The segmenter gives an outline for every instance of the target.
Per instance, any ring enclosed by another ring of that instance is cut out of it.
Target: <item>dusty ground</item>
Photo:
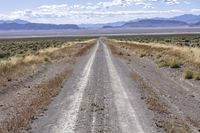
[[[68,70],[73,67],[72,75],[66,79],[66,75],[62,76],[64,80],[61,85],[61,91],[51,102],[44,112],[32,118],[30,128],[25,130],[20,130],[20,132],[43,133],[164,133],[196,133],[200,132],[200,98],[199,81],[193,82],[184,80],[177,75],[173,76],[175,72],[171,71],[171,69],[163,68],[158,68],[156,64],[150,59],[137,57],[130,49],[123,48],[119,45],[112,44],[99,39],[94,47],[90,50],[88,54],[83,56],[81,51],[77,53],[79,57],[74,65],[64,64],[58,62],[47,67],[50,74],[62,72],[63,75],[63,70]],[[12,93],[9,95],[3,94],[1,97],[7,100],[16,98],[10,98]],[[50,76],[48,75],[37,74],[43,79]],[[47,87],[46,94],[51,88],[55,88],[51,84]],[[31,89],[22,89],[23,94],[24,94]],[[0,114],[7,118],[8,114]],[[5,104],[0,109],[6,108]],[[12,128],[14,123],[9,126]],[[4,112],[2,109],[0,113]],[[82,50],[88,49],[87,47]],[[38,79],[34,82],[37,83]],[[25,82],[26,84],[30,82]]]

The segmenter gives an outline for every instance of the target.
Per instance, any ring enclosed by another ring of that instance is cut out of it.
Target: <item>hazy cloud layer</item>
[[[174,4],[175,5],[183,4],[187,5],[191,3],[189,1],[173,0],[109,0],[111,1],[104,2],[88,3],[84,5],[75,4],[73,5],[64,4],[54,5],[44,5],[37,7],[34,9],[27,9],[14,11],[6,14],[0,14],[0,18],[3,19],[18,19],[18,18],[27,20],[35,22],[54,23],[96,23],[127,20],[144,17],[160,17],[164,15],[162,14],[167,14],[168,16],[176,14],[182,14],[186,13],[183,9],[179,8],[172,8]],[[165,10],[154,7],[157,3],[164,4],[167,8],[168,5],[171,8]],[[195,9],[190,9],[188,13],[200,13],[200,9],[194,8]]]

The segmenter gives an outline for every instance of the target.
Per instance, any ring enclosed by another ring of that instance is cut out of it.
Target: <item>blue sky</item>
[[[0,19],[8,20],[17,19],[22,19],[27,20],[32,22],[51,23],[63,24],[64,23],[74,23],[78,24],[85,23],[101,23],[119,21],[123,21],[132,20],[138,18],[166,17],[170,17],[185,14],[200,14],[200,0],[86,0],[41,0],[16,0],[18,1],[10,0],[1,1],[0,8]]]

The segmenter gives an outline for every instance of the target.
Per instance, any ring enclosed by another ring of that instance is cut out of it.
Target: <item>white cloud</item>
[[[193,13],[198,13],[196,14],[200,13],[200,8],[198,9],[191,9],[192,14]]]
[[[183,11],[181,10],[176,9],[172,10],[164,10],[162,11],[158,10],[154,10],[153,3],[154,2],[164,2],[168,4],[173,3],[178,3],[178,0],[108,0],[110,1],[95,3],[97,4],[88,3],[84,5],[69,5],[65,4],[57,5],[43,5],[33,9],[20,10],[16,11],[6,14],[0,14],[0,19],[16,19],[18,18],[27,20],[35,22],[54,23],[83,23],[106,22],[117,21],[134,19],[140,17],[162,17],[162,14],[172,14],[183,13]],[[126,8],[128,6],[138,6],[142,9],[138,10],[133,10]],[[197,9],[194,9],[193,12],[197,11]],[[117,9],[117,12],[116,10],[112,9]]]
[[[82,6],[76,5],[72,6],[64,5],[44,5],[32,10],[21,10],[12,12],[9,14],[0,14],[0,18],[7,19],[16,19],[18,18],[27,20],[35,22],[54,23],[96,23],[107,22],[123,20],[127,20],[134,19],[140,17],[149,17],[158,16],[164,14],[168,14],[181,13],[184,11],[178,10],[166,10],[162,11],[156,10],[123,10],[119,11],[105,10],[95,10],[100,7],[91,8],[91,6]],[[145,8],[149,8],[151,7],[147,7]],[[147,5],[150,6],[152,5]]]
[[[145,8],[153,8],[152,4],[148,2],[151,1],[155,1],[153,0],[110,0],[112,1],[103,2],[99,2],[97,5],[104,8],[109,8],[115,6],[122,6],[124,7],[132,5],[141,5]]]
[[[163,2],[170,5],[179,4],[180,3],[179,0],[163,0]]]

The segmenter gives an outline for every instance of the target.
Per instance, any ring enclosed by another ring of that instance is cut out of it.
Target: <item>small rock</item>
[[[121,53],[120,51],[119,55],[123,55],[122,51]]]
[[[156,123],[156,125],[158,128],[162,128],[162,125],[160,123]]]
[[[141,97],[141,100],[144,100],[145,98],[146,97]]]
[[[8,78],[7,81],[10,82],[13,80],[10,78]]]

